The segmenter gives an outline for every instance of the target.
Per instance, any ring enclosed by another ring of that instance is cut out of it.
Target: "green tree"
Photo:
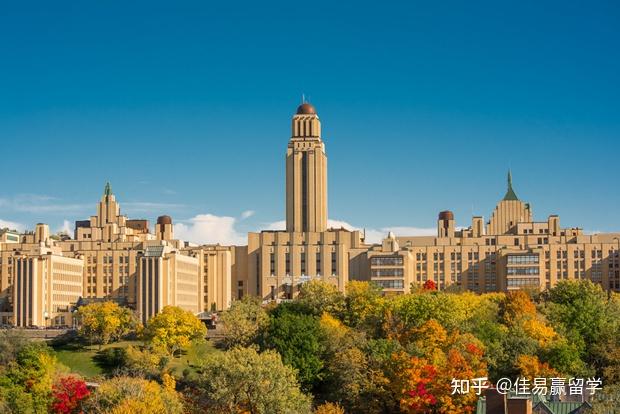
[[[11,413],[31,413],[40,414],[47,413],[52,397],[52,384],[57,376],[67,371],[66,367],[58,362],[53,351],[44,343],[30,342],[20,345],[18,349],[14,349],[14,358],[7,360],[7,364],[0,367],[0,401],[9,408]]]
[[[236,348],[223,353],[216,353],[209,356],[202,365],[200,377],[196,385],[196,389],[198,393],[195,408],[196,412],[207,412],[217,414],[241,413],[258,414],[306,414],[311,412],[311,399],[300,391],[294,369],[283,364],[281,358],[276,352],[269,350],[259,354],[254,348]]]
[[[231,348],[237,346],[248,346],[256,342],[257,338],[264,328],[268,325],[269,319],[267,312],[261,305],[260,297],[245,296],[240,300],[234,301],[229,309],[223,313],[221,319],[224,325],[223,342],[226,348]]]
[[[344,306],[344,296],[334,284],[322,281],[323,280],[314,279],[302,285],[297,300],[302,306],[306,307],[309,312],[316,316],[320,316],[324,311],[332,315],[337,316],[342,313]]]
[[[549,290],[545,297],[545,312],[549,320],[566,333],[570,339],[576,341],[584,349],[594,344],[605,334],[611,332],[617,332],[620,319],[620,310],[616,302],[609,299],[607,294],[599,285],[587,280],[579,281],[561,281],[553,288]]]
[[[114,302],[109,301],[107,302],[99,302],[93,303],[83,306],[78,309],[77,315],[80,327],[79,334],[89,342],[101,345],[106,344],[112,341],[117,341],[135,329],[138,323],[134,314],[130,309],[120,306]]]
[[[264,348],[275,349],[282,357],[284,363],[297,369],[299,378],[303,389],[309,390],[321,380],[321,371],[323,367],[323,362],[321,358],[322,350],[320,339],[320,327],[316,317],[289,312],[283,312],[276,317],[272,316],[262,342]]]
[[[191,344],[192,340],[204,340],[206,333],[206,328],[202,322],[191,312],[187,311],[175,306],[165,306],[162,311],[149,320],[144,331],[144,337],[151,342],[153,346],[161,348],[170,355],[174,356],[179,351],[186,348]]]

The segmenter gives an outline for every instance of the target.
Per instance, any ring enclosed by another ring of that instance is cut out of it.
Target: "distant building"
[[[474,216],[468,228],[458,228],[452,211],[441,211],[438,216],[436,236],[411,236],[390,234],[379,244],[368,243],[362,231],[328,227],[327,155],[317,111],[310,103],[303,102],[292,117],[291,136],[286,149],[285,226],[282,230],[250,232],[245,246],[195,245],[175,239],[172,217],[158,216],[153,230],[147,219],[130,219],[123,214],[108,182],[94,214],[87,220],[76,220],[73,238],[50,236],[47,225],[38,224],[33,232],[0,231],[0,316],[2,323],[33,325],[66,325],[68,315],[54,311],[74,304],[80,296],[84,300],[107,298],[132,306],[145,321],[167,305],[177,305],[196,313],[229,308],[231,301],[247,295],[259,295],[265,302],[289,300],[295,297],[303,283],[315,279],[331,283],[343,292],[350,280],[372,281],[381,287],[386,295],[403,294],[431,279],[439,289],[462,289],[480,293],[523,289],[548,289],[561,280],[589,279],[609,290],[620,291],[620,233],[586,235],[580,228],[561,228],[558,215],[551,215],[544,221],[534,222],[531,206],[517,198],[509,171],[506,192],[486,223],[482,217]],[[81,263],[82,283],[79,297],[72,294],[77,285],[67,282],[52,263],[62,263],[68,266]],[[22,266],[26,257],[39,264],[31,279]],[[388,214],[385,206],[377,214]],[[45,290],[48,299],[38,297]]]
[[[620,233],[585,235],[580,228],[561,228],[559,216],[552,215],[544,222],[533,222],[531,207],[517,198],[512,185],[512,178],[509,172],[507,192],[503,199],[499,202],[485,226],[482,217],[473,217],[471,227],[464,229],[456,230],[454,214],[449,211],[440,212],[437,223],[437,236],[397,237],[390,235],[382,245],[371,246],[369,252],[372,280],[383,286],[391,286],[385,292],[402,293],[408,291],[411,284],[421,285],[427,280],[433,280],[439,289],[445,289],[451,286],[480,293],[512,290],[526,288],[543,290],[551,287],[561,280],[589,279],[607,289],[616,291],[620,289]]]
[[[494,389],[487,389],[484,397],[479,398],[476,408],[476,414],[585,414],[591,412],[592,405],[586,401],[569,401],[553,396],[539,395],[521,396],[507,395],[499,393]]]

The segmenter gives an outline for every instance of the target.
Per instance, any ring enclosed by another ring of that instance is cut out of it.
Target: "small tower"
[[[500,235],[514,233],[518,223],[532,223],[532,213],[529,204],[522,202],[517,196],[513,188],[511,171],[509,169],[507,177],[507,190],[505,195],[502,200],[498,203],[487,225],[486,235]]]
[[[48,241],[50,234],[49,226],[47,224],[41,223],[37,223],[35,230],[34,239],[35,237],[35,243],[44,243]]]
[[[454,215],[452,211],[443,211],[439,213],[437,225],[438,233],[437,232],[438,237],[454,237],[455,224]]]
[[[169,215],[158,216],[156,224],[155,231],[157,240],[172,240],[174,237],[173,232],[173,228],[172,219]]]

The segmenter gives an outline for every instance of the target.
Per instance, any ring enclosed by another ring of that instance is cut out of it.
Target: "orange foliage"
[[[517,364],[516,364],[521,376],[527,378],[532,381],[536,378],[549,378],[558,377],[561,375],[546,363],[540,362],[537,356],[527,355],[520,355],[517,360]]]
[[[452,379],[467,380],[487,376],[486,364],[483,360],[483,349],[479,341],[469,334],[462,335],[457,332],[448,333],[436,320],[430,320],[412,332],[416,348],[421,351],[424,357],[411,357],[404,361],[403,353],[394,357],[395,361],[403,367],[396,374],[398,378],[396,382],[401,388],[401,397],[400,404],[402,412],[411,413],[468,413],[473,412],[475,403],[478,397],[474,392],[462,395],[457,394],[452,395]]]
[[[510,325],[515,323],[520,319],[527,316],[532,317],[536,317],[536,306],[531,300],[530,296],[523,290],[516,290],[508,293],[503,304],[502,314],[505,323]]]

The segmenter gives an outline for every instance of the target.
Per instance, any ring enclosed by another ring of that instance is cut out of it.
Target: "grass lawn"
[[[61,345],[55,347],[56,354],[60,362],[70,368],[72,372],[78,373],[87,379],[92,379],[96,377],[104,375],[114,368],[106,367],[99,364],[96,357],[99,350],[99,346],[83,346],[78,343],[70,343]],[[180,377],[187,367],[191,372],[195,372],[195,366],[200,360],[210,353],[214,352],[218,352],[210,342],[199,344],[192,344],[186,353],[169,361],[169,366],[173,371],[175,375]],[[123,341],[104,345],[100,349],[115,348],[125,348],[131,345],[138,346],[142,346],[142,341]]]
[[[183,372],[186,368],[189,369],[191,373],[196,373],[196,364],[208,355],[215,352],[222,352],[217,349],[214,346],[211,342],[208,341],[203,343],[194,343],[187,349],[186,353],[170,361],[169,366],[177,377],[181,377]]]
[[[58,358],[61,363],[69,367],[71,371],[79,374],[88,379],[102,375],[106,373],[106,368],[98,364],[95,357],[99,351],[99,346],[95,345],[91,346],[83,346],[77,343],[70,343],[61,345],[55,348],[56,353]],[[125,348],[130,345],[139,346],[143,343],[140,341],[124,341],[105,345],[100,349],[115,348]]]

